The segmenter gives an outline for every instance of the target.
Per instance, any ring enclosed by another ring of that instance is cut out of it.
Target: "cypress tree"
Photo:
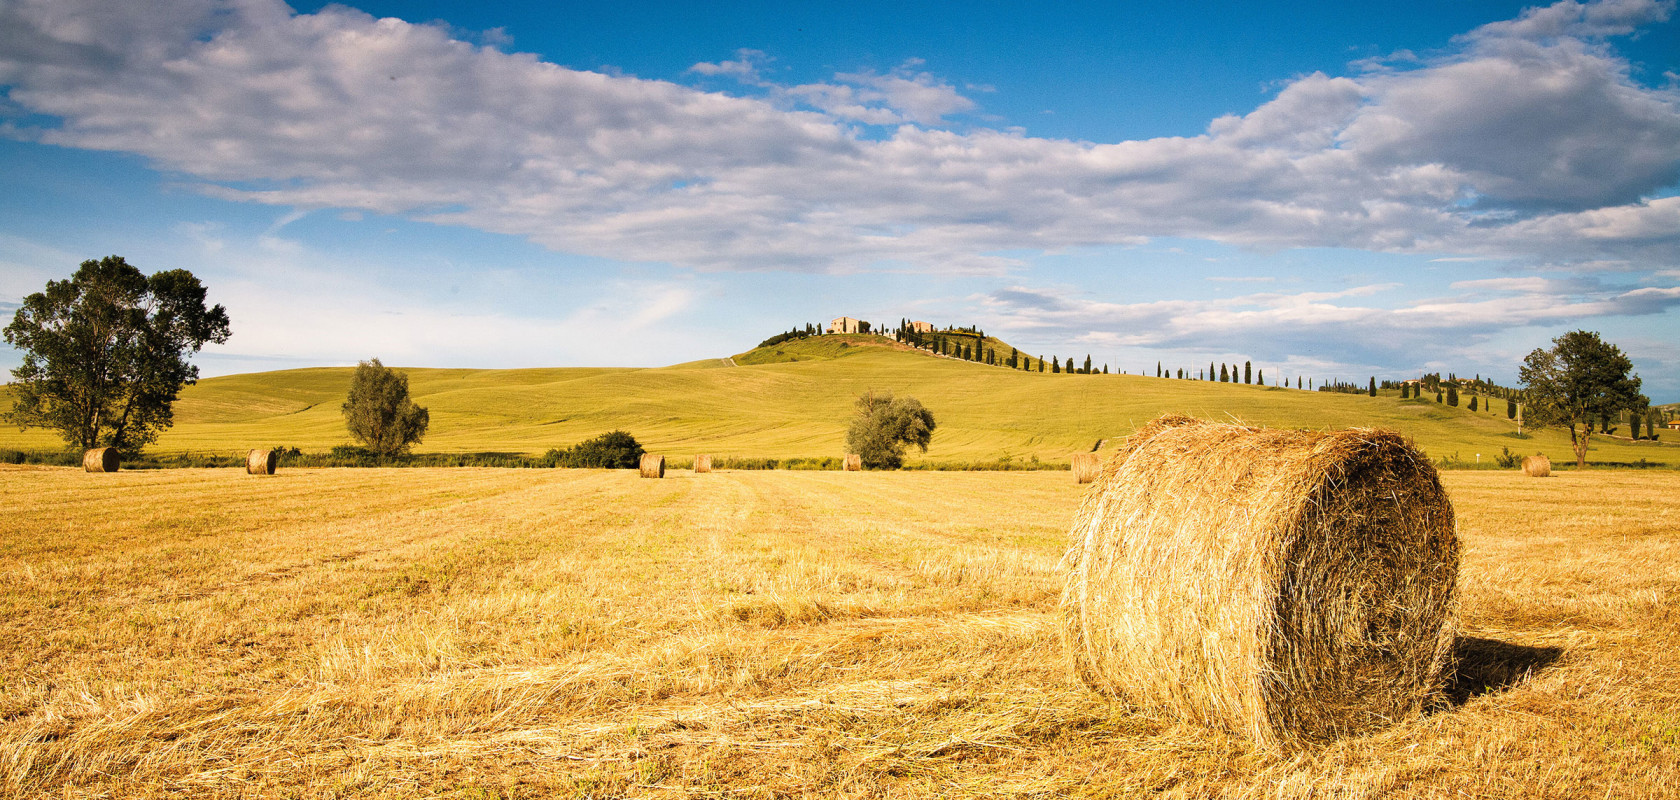
[[[1207,375],[1206,380],[1210,382],[1214,380],[1213,366],[1213,362],[1210,362],[1207,371]]]
[[[1060,374],[1060,366],[1058,357],[1052,355],[1051,372],[1056,374]]]
[[[1447,390],[1446,401],[1447,406],[1457,407],[1459,403],[1459,398],[1456,385],[1449,385]]]
[[[1257,371],[1257,384],[1264,386],[1264,378],[1263,369]]]
[[[1251,369],[1251,362],[1245,361],[1243,370],[1244,382],[1245,385],[1252,383],[1251,378],[1252,374]]]
[[[1374,376],[1371,376],[1368,392],[1369,396],[1373,397],[1377,397],[1377,388]]]
[[[1470,399],[1468,406],[1468,409],[1473,412],[1478,410],[1478,398],[1473,395]]]
[[[1156,374],[1157,378],[1162,377],[1162,369],[1161,362],[1157,361],[1157,372]]]
[[[1109,374],[1109,370],[1108,365],[1105,364],[1103,367],[1102,374],[1106,374],[1105,375]]]
[[[1226,366],[1228,366],[1222,363],[1220,365],[1220,373],[1219,382],[1229,382]]]
[[[1045,370],[1045,364],[1041,355],[1037,360],[1038,372],[1043,373]]]
[[[1090,354],[1088,354],[1085,359],[1082,374],[1091,374],[1092,370],[1092,360]]]
[[[1507,419],[1515,419],[1517,408],[1517,404],[1513,398],[1507,398]]]
[[[1436,400],[1438,404],[1443,403],[1444,394],[1437,388],[1437,396]]]

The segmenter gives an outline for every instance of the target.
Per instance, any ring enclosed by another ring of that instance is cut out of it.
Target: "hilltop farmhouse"
[[[843,333],[868,333],[872,330],[869,322],[849,317],[843,316],[831,321],[827,330],[828,334]]]

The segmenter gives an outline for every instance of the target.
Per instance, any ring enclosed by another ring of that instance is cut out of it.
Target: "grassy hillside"
[[[1433,456],[1488,463],[1504,446],[1521,453],[1545,452],[1559,463],[1570,461],[1567,435],[1553,431],[1518,440],[1500,402],[1497,414],[1440,406],[1431,399],[1401,401],[1392,391],[1373,397],[1137,376],[1031,373],[931,356],[877,336],[822,336],[717,359],[652,369],[594,368],[497,370],[407,369],[414,395],[431,413],[431,431],[419,451],[539,453],[620,427],[655,451],[777,458],[831,456],[843,453],[845,421],[858,394],[871,389],[915,396],[934,412],[939,426],[929,453],[911,460],[954,461],[1013,459],[1063,462],[1102,439],[1115,440],[1160,413],[1173,412],[1266,425],[1308,427],[1383,426],[1405,431]],[[285,445],[320,451],[348,441],[340,411],[352,369],[318,368],[231,376],[205,380],[185,390],[176,408],[176,424],[152,449],[160,452],[237,451],[254,446]],[[1597,437],[1591,457],[1595,461],[1680,463],[1680,446]],[[0,428],[0,447],[42,449],[60,446],[52,433]]]

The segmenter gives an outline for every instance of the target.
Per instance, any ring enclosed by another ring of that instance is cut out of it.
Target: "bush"
[[[621,430],[615,430],[577,444],[569,449],[552,449],[545,454],[544,459],[557,467],[585,468],[632,469],[638,467],[639,461],[645,450],[630,434]]]
[[[859,455],[863,466],[869,469],[896,469],[902,466],[905,446],[914,445],[926,452],[936,425],[932,414],[913,397],[895,398],[889,393],[877,395],[870,390],[856,401],[856,412],[848,428],[846,444],[848,451]]]

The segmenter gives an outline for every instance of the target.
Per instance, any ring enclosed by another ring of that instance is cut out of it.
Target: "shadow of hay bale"
[[[1458,666],[1446,685],[1446,696],[1452,707],[1457,707],[1479,696],[1509,690],[1560,659],[1564,651],[1559,647],[1534,647],[1478,637],[1460,636],[1455,641],[1454,654]]]

